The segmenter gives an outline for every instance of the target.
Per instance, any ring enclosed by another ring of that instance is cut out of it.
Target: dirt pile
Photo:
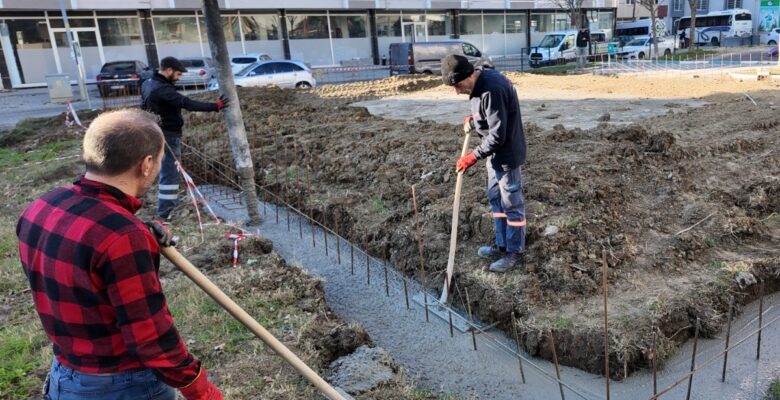
[[[740,304],[755,296],[755,284],[741,289],[733,277],[742,271],[773,282],[778,279],[777,239],[780,234],[780,217],[776,214],[779,167],[777,138],[772,129],[753,129],[752,122],[775,119],[772,107],[755,107],[740,94],[710,96],[705,107],[643,120],[629,126],[615,127],[605,124],[590,130],[527,126],[529,157],[524,172],[528,227],[526,269],[499,276],[483,272],[484,263],[475,256],[477,247],[492,240],[493,222],[488,213],[483,166],[467,172],[462,197],[454,301],[463,307],[467,288],[477,316],[508,329],[511,311],[519,315],[524,347],[533,354],[548,358],[545,332],[553,330],[562,363],[600,374],[603,365],[600,292],[602,254],[609,267],[610,301],[610,361],[615,377],[646,366],[654,328],[661,333],[659,358],[666,359],[692,332],[693,320],[701,318],[705,336],[723,324],[729,295],[735,294]],[[259,183],[326,224],[379,257],[391,259],[398,268],[438,287],[445,267],[449,240],[455,159],[460,150],[459,127],[413,119],[403,122],[374,117],[361,108],[348,107],[344,98],[325,99],[309,93],[265,89],[241,91]],[[198,115],[190,115],[188,125],[196,133],[188,141],[212,156],[229,162],[228,146],[219,126]],[[421,272],[410,190],[415,184],[420,215],[425,271]],[[774,92],[752,93],[759,105],[774,101]],[[190,168],[208,178],[208,171],[195,165]]]
[[[396,75],[386,79],[340,84],[331,84],[323,85],[314,90],[314,93],[323,98],[340,98],[361,99],[377,97],[382,97],[417,91],[435,87],[442,85],[441,78],[437,76],[423,75]]]

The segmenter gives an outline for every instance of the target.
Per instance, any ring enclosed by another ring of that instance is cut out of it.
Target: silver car
[[[300,61],[280,60],[260,61],[249,65],[234,75],[234,82],[237,87],[255,87],[271,85],[277,86],[283,88],[311,88],[316,86],[316,81],[310,68]],[[209,84],[209,90],[217,90],[220,86],[215,78]]]
[[[182,73],[182,76],[180,80],[176,82],[176,85],[182,87],[199,86],[204,88],[208,85],[209,81],[215,77],[215,71],[212,59],[207,57],[188,57],[179,59],[187,70],[187,72]]]

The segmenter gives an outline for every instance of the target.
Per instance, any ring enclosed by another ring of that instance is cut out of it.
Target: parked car
[[[778,47],[771,47],[768,51],[768,55],[770,58],[773,57],[777,57],[778,55]]]
[[[618,56],[625,59],[642,59],[655,57],[655,47],[653,43],[653,38],[647,37],[642,38],[637,38],[627,43],[619,52]],[[665,57],[673,55],[674,43],[672,39],[657,36],[658,52],[659,57]]]
[[[100,72],[96,77],[98,89],[101,97],[109,97],[114,94],[125,95],[137,95],[139,92],[141,75],[150,69],[143,62],[136,60],[123,60],[105,63],[102,67]]]
[[[206,87],[211,79],[215,78],[215,72],[212,59],[207,57],[188,57],[179,59],[183,65],[187,70],[187,72],[182,73],[182,77],[176,83],[176,85],[181,87],[196,86]]]
[[[274,85],[283,88],[310,88],[316,86],[316,81],[310,68],[301,61],[277,60],[257,62],[249,65],[234,75],[234,82],[237,87],[256,87],[270,85]],[[209,85],[209,90],[215,90],[219,89],[219,85],[216,79],[212,79]]]
[[[778,38],[780,35],[780,28],[774,28],[769,34],[767,42],[768,45],[776,46],[780,41]]]
[[[475,66],[491,65],[491,59],[483,54],[477,47],[467,42],[452,40],[454,41],[391,43],[389,47],[390,63],[390,74],[412,74],[416,73],[431,74],[441,74],[441,60],[449,54],[456,54],[464,56]]]
[[[263,61],[271,60],[271,57],[266,53],[249,53],[231,57],[231,64],[232,72],[234,75],[241,71],[246,67],[251,64]]]

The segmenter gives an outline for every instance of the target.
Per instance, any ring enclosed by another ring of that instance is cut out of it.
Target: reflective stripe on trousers
[[[488,175],[488,182],[487,193],[494,219],[496,232],[495,242],[498,247],[505,247],[508,252],[521,253],[525,251],[526,222],[525,215],[525,205],[522,193],[522,176],[520,167],[507,171],[501,171],[493,169],[488,161],[487,165]]]
[[[167,136],[165,138],[167,145],[164,153],[159,178],[159,187],[157,215],[162,218],[167,218],[170,213],[178,204],[179,176],[175,162],[181,158],[181,137]]]

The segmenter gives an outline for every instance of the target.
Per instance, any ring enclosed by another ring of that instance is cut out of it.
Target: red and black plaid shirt
[[[197,377],[201,363],[190,355],[176,330],[162,291],[158,275],[160,256],[158,244],[146,227],[134,214],[140,208],[141,202],[116,188],[81,177],[73,186],[56,189],[35,201],[23,212],[17,226],[21,261],[30,284],[36,308],[57,358],[62,364],[85,373],[109,373],[151,367],[166,384],[175,387],[186,386]]]

